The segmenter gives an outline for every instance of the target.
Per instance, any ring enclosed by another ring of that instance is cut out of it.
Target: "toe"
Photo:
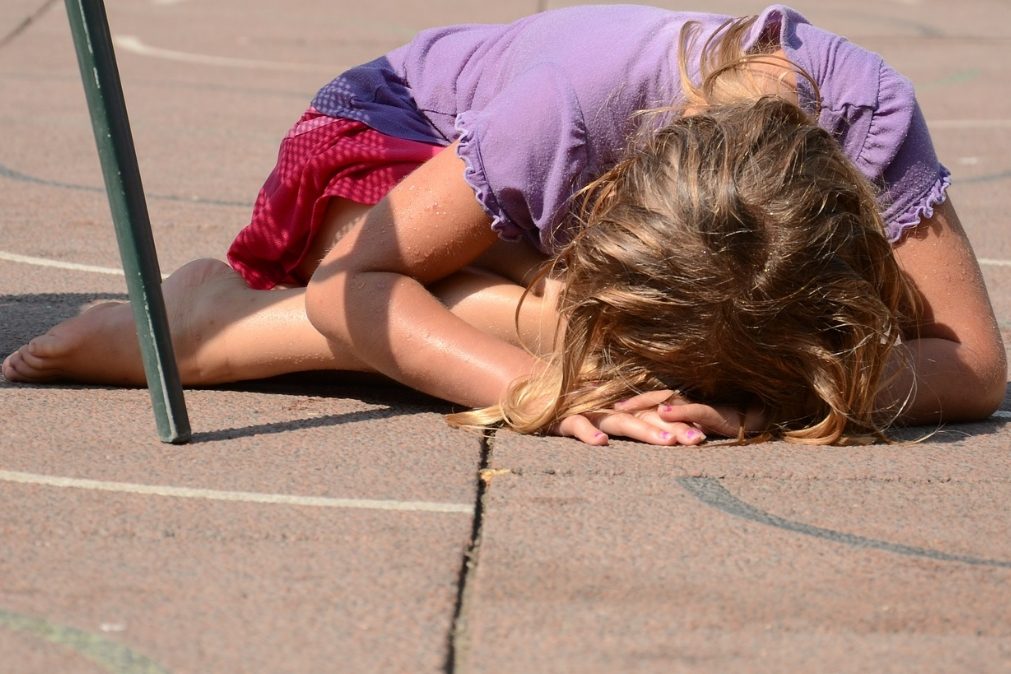
[[[56,374],[54,368],[55,362],[47,355],[51,350],[45,339],[37,338],[7,357],[3,364],[3,375],[7,380],[17,382],[41,382],[53,378]]]
[[[3,361],[0,367],[0,373],[7,381],[16,381],[13,377],[16,375],[11,361],[13,360],[14,354],[9,354]]]
[[[27,347],[22,349],[19,353],[20,357],[20,361],[19,365],[24,365],[18,369],[24,374],[34,374],[41,373],[49,369],[49,364],[46,353],[45,347],[41,347],[33,340]]]
[[[28,355],[34,356],[37,358],[47,358],[55,356],[55,346],[53,337],[49,333],[38,337],[33,338],[23,350]]]
[[[51,369],[58,363],[63,361],[73,352],[76,343],[73,334],[69,335],[60,331],[59,325],[54,330],[34,338],[21,350],[34,368]]]
[[[2,373],[5,379],[12,382],[19,382],[28,381],[28,379],[22,371],[25,369],[23,362],[23,357],[22,352],[27,347],[23,347],[9,355],[4,359],[2,367]]]

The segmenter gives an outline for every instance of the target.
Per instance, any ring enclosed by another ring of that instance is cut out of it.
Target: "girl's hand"
[[[640,403],[639,396],[608,412],[568,416],[552,429],[554,434],[575,438],[587,444],[598,446],[607,445],[610,436],[618,436],[650,444],[663,446],[684,445],[698,445],[706,439],[705,434],[690,422],[676,420],[668,421],[660,416],[657,403],[652,401],[659,392],[654,392],[651,397]],[[667,391],[659,400],[670,399],[671,392]]]
[[[661,390],[641,394],[615,405],[616,409],[623,411],[651,409],[655,411],[659,419],[666,423],[679,423],[689,425],[710,434],[734,438],[739,437],[742,427],[745,435],[766,430],[768,420],[764,410],[758,407],[749,407],[745,409],[730,405],[709,405],[692,402],[678,392],[670,390]]]

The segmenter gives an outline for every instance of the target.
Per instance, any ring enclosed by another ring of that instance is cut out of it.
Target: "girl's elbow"
[[[987,419],[1002,406],[1006,394],[1008,369],[1006,353],[1001,342],[982,352],[978,352],[971,366],[971,379],[963,389],[964,421]]]
[[[1005,350],[1002,343],[990,359],[985,369],[983,392],[980,397],[980,410],[982,419],[988,417],[1001,408],[1007,393],[1008,375],[1008,364]]]

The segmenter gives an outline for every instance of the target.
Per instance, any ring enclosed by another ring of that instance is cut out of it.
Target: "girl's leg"
[[[162,284],[174,350],[184,385],[210,384],[269,376],[279,373],[329,367],[352,370],[364,368],[354,359],[329,353],[325,341],[304,318],[303,290],[252,291],[226,263],[216,260],[199,260],[186,264]],[[8,380],[35,382],[65,380],[118,385],[144,385],[145,378],[130,305],[126,303],[101,303],[58,325],[9,356],[3,363],[3,374]]]
[[[349,354],[334,349],[309,323],[304,310],[304,288],[253,290],[225,262],[204,259],[189,263],[167,278],[163,286],[174,351],[184,385],[205,385],[254,379],[296,372],[326,369],[368,371],[368,367]],[[3,375],[10,381],[37,382],[64,380],[117,385],[142,385],[146,382],[130,306],[125,303],[104,303],[89,308],[80,315],[63,322],[7,357],[2,366]],[[433,293],[465,320],[502,339],[541,353],[549,348],[554,326],[553,294],[530,295],[524,303],[520,319],[520,334],[516,332],[515,313],[523,288],[495,274],[466,269],[432,287]],[[332,242],[367,210],[360,205],[335,199],[320,238]],[[317,263],[328,246],[316,241],[310,259]],[[314,266],[310,261],[302,272],[310,277]]]
[[[314,370],[369,371],[367,366],[348,354],[332,348],[307,319],[304,308],[304,288],[263,291],[250,289],[226,263],[216,260],[197,260],[182,267],[165,282],[163,288],[179,375],[184,385],[209,385]],[[130,305],[122,302],[108,302],[93,306],[36,338],[5,359],[2,373],[9,381],[34,382],[65,380],[102,384],[138,386],[146,383]],[[523,288],[485,272],[465,270],[441,282],[432,290],[456,313],[479,328],[503,339],[538,351],[548,340],[554,317],[541,297],[531,296],[524,302],[519,336],[513,319]]]
[[[547,355],[553,348],[557,323],[556,306],[561,283],[550,281],[524,297],[524,288],[509,280],[481,268],[467,268],[430,287],[430,291],[457,316],[486,333],[539,355]]]

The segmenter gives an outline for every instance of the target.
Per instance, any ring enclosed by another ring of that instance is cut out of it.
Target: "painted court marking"
[[[71,478],[12,471],[0,470],[0,481],[24,484],[132,494],[218,501],[241,502],[277,505],[412,512],[455,513],[473,515],[473,506],[468,504],[410,501],[333,498],[250,492],[228,491],[160,485],[153,485]]]
[[[932,129],[956,129],[960,130],[975,129],[994,129],[1011,128],[1011,119],[948,119],[946,120],[934,120],[928,122],[928,126]]]
[[[55,260],[44,258],[17,254],[4,251],[0,251],[0,260],[3,260],[44,267],[120,276],[124,276],[124,271],[120,268],[107,267]],[[162,274],[162,279],[167,279],[169,274]]]
[[[91,633],[72,627],[56,624],[43,619],[24,615],[0,609],[0,627],[30,635],[57,645],[68,648],[96,664],[111,674],[168,674],[168,670],[149,658],[120,644]]]
[[[343,69],[332,65],[299,63],[249,59],[201,54],[167,49],[146,45],[139,37],[130,35],[116,35],[112,38],[117,49],[143,56],[178,62],[236,68],[263,70],[311,72],[325,72],[330,73],[339,72]]]
[[[123,276],[124,273],[122,269],[54,260],[45,258],[21,255],[4,251],[0,251],[0,260],[33,265],[37,266],[69,270],[103,274]]]
[[[715,478],[680,477],[675,480],[679,485],[703,503],[730,515],[773,527],[862,549],[875,549],[901,555],[926,558],[938,561],[957,562],[972,565],[1011,569],[1011,561],[983,558],[967,555],[953,554],[933,549],[896,543],[833,530],[783,518],[769,513],[739,499],[731,493]]]
[[[100,186],[71,183],[43,178],[16,171],[0,163],[0,177],[26,183],[61,189],[105,194],[105,188]],[[146,199],[192,204],[231,207],[251,208],[251,202],[209,198],[192,195],[186,196],[174,194],[149,193],[144,194]]]

